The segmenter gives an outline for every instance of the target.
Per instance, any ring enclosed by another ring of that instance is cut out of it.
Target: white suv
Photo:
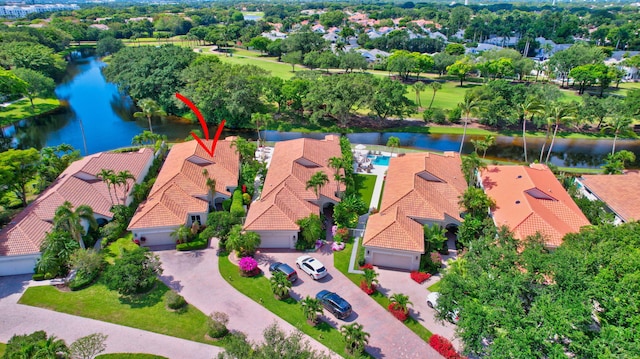
[[[307,255],[305,255],[297,258],[296,263],[297,267],[309,275],[315,280],[321,279],[326,276],[328,272],[322,263],[314,258]]]
[[[437,312],[438,310],[437,304],[440,293],[438,292],[432,292],[427,296],[426,300],[429,307],[435,309]],[[447,314],[447,320],[455,324],[459,321],[459,312],[457,309]]]

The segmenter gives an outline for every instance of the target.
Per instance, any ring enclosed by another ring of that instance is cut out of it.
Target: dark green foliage
[[[576,197],[572,196],[574,201],[592,225],[598,225],[611,224],[614,222],[615,216],[613,213],[608,210],[606,204],[599,200],[593,201],[585,197]]]
[[[311,249],[315,248],[315,242],[319,239],[321,239],[322,231],[322,221],[318,215],[312,213],[307,217],[301,219],[296,222],[300,227],[300,234],[296,243],[296,249],[300,250]]]
[[[198,236],[198,238],[187,243],[181,243],[176,245],[176,250],[180,251],[184,251],[199,250],[208,248],[209,243],[210,233],[207,233],[205,228]]]
[[[201,237],[209,238],[214,237],[222,239],[226,239],[230,231],[233,226],[239,223],[239,220],[228,211],[216,211],[209,214],[206,222],[207,228],[201,233]]]
[[[447,121],[446,115],[443,109],[437,108],[430,108],[432,109],[428,109],[423,112],[423,118],[425,122],[431,122],[437,124],[445,124]]]
[[[237,218],[241,218],[245,216],[246,213],[243,206],[243,202],[242,193],[240,190],[235,190],[232,197],[232,202],[230,210],[230,213]]]
[[[196,55],[191,49],[168,45],[158,47],[149,46],[139,47],[126,47],[114,54],[109,65],[103,70],[108,81],[118,84],[121,89],[126,90],[131,97],[137,99],[149,98],[154,100],[166,111],[175,113],[177,109],[174,95],[185,85],[180,75],[182,71],[192,62]]]
[[[457,123],[461,120],[462,116],[462,111],[460,107],[456,106],[448,111],[447,117],[449,122],[456,123]]]
[[[124,47],[124,43],[120,39],[116,39],[113,37],[106,37],[99,39],[96,45],[96,53],[98,56],[102,56],[110,54],[115,54]]]
[[[47,333],[43,331],[37,331],[33,333],[21,335],[14,335],[9,339],[3,358],[9,359],[18,358],[30,359],[47,358],[68,358],[69,350],[64,340],[58,339],[54,336],[47,336]]]
[[[209,316],[208,323],[208,330],[207,334],[212,338],[218,339],[225,336],[230,332],[226,326],[229,320],[227,313],[218,312],[214,312]]]
[[[132,295],[145,292],[152,288],[155,284],[157,280],[157,276],[162,273],[161,265],[158,257],[152,253],[146,248],[140,247],[130,251],[124,251],[121,257],[116,259],[114,265],[109,266],[105,273],[105,281],[109,289],[116,290],[122,295]]]
[[[58,231],[54,231],[47,234],[41,248],[42,255],[38,260],[36,264],[36,272],[48,274],[51,277],[63,276],[68,273],[70,266],[70,259],[73,253],[80,248],[78,242],[74,240],[68,232]]]
[[[232,204],[232,199],[226,199],[225,201],[224,199],[222,203],[223,211],[229,212]]]
[[[172,290],[171,290],[166,293],[165,298],[165,303],[168,308],[173,310],[177,310],[182,308],[186,306],[187,304],[186,300],[180,295],[174,291]]]
[[[335,222],[339,227],[350,228],[354,228],[358,222],[359,216],[365,214],[368,210],[367,206],[360,197],[354,194],[349,194],[344,197],[341,202],[334,207],[334,212],[333,217]]]

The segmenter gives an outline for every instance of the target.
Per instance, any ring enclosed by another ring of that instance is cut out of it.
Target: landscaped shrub
[[[82,275],[78,272],[75,278],[68,283],[69,290],[76,291],[89,287],[97,278],[99,273],[97,272],[90,275]]]
[[[231,199],[227,199],[222,201],[222,207],[224,211],[229,212],[231,207],[232,201]]]
[[[248,277],[252,277],[258,275],[260,272],[257,261],[254,258],[250,257],[242,257],[239,262],[239,268],[242,276]]]
[[[173,310],[177,310],[182,308],[186,306],[187,303],[185,299],[180,295],[174,291],[168,291],[165,297],[165,303],[168,308]]]
[[[209,243],[209,237],[205,236],[205,232],[202,232],[198,237],[196,240],[186,243],[181,243],[176,245],[176,250],[181,251],[201,250],[207,248]]]
[[[350,239],[349,232],[348,228],[338,228],[337,229],[333,231],[333,238],[335,242],[346,242]]]
[[[408,318],[408,312],[403,311],[402,309],[396,308],[396,304],[391,302],[388,306],[388,310],[389,310],[391,314],[399,320],[405,322]]]
[[[424,111],[423,116],[424,121],[426,122],[430,122],[438,124],[444,124],[447,122],[446,119],[446,115],[444,111],[442,109],[438,108],[431,108],[433,109],[428,109]]]
[[[360,287],[366,294],[371,295],[376,291],[376,287],[375,284],[371,284],[370,287],[365,280],[362,280],[360,284]]]
[[[207,332],[208,336],[214,339],[218,339],[223,337],[227,335],[229,331],[226,325],[228,324],[229,318],[227,314],[222,312],[214,312],[209,316],[208,323],[208,330]]]
[[[463,359],[464,357],[458,354],[453,346],[448,339],[445,338],[436,334],[435,334],[430,337],[429,342],[430,346],[436,350],[441,355],[448,359]]]
[[[461,119],[462,115],[462,111],[460,107],[457,106],[449,110],[448,114],[447,118],[448,117],[449,122],[456,123],[458,123]]]
[[[418,283],[421,284],[427,280],[432,276],[430,275],[432,274],[418,271],[413,271],[410,273],[411,279],[412,279]]]
[[[245,205],[249,205],[251,202],[251,196],[247,193],[243,193],[242,196],[243,200],[243,204]]]
[[[236,218],[241,218],[245,216],[245,211],[243,206],[243,202],[242,193],[239,189],[233,192],[232,201],[230,211]]]
[[[45,274],[41,273],[34,273],[32,277],[33,280],[36,281],[41,281],[45,279]]]

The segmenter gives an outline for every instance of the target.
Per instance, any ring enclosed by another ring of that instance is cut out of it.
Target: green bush
[[[45,275],[42,273],[34,273],[32,277],[33,280],[36,281],[40,281],[45,280]]]
[[[184,251],[199,250],[206,249],[208,246],[208,241],[209,237],[203,235],[201,235],[205,233],[204,230],[199,237],[197,239],[187,243],[181,243],[176,245],[176,250],[180,251]]]
[[[69,289],[73,291],[77,291],[88,287],[97,279],[98,275],[98,273],[97,272],[92,275],[86,276],[82,276],[78,275],[71,281],[68,284]]]
[[[229,320],[227,313],[218,312],[214,312],[209,316],[208,325],[208,330],[207,334],[212,338],[218,339],[223,337],[227,335],[229,331],[226,326]]]
[[[449,122],[456,123],[458,123],[461,119],[462,115],[462,111],[460,107],[457,106],[449,110],[448,114],[447,118],[448,117]]]
[[[236,218],[240,218],[245,216],[245,211],[243,206],[243,202],[242,193],[240,190],[235,190],[232,197],[232,202],[231,206],[230,211]]]
[[[442,109],[438,108],[431,108],[433,109],[428,109],[424,111],[423,116],[424,121],[427,122],[431,122],[437,124],[444,124],[447,122],[445,113]]]
[[[182,308],[186,306],[187,303],[185,299],[180,295],[174,291],[168,291],[165,297],[165,303],[167,307],[173,310],[177,310]]]
[[[243,200],[243,204],[245,205],[249,205],[251,202],[251,196],[247,193],[243,193],[242,196]]]
[[[227,199],[222,202],[222,206],[224,211],[229,212],[232,204],[232,200],[231,199]]]

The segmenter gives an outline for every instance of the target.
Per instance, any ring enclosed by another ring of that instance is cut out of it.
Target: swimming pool
[[[374,165],[385,166],[389,166],[389,161],[390,157],[386,156],[376,155],[369,155],[368,158],[370,158],[372,160],[372,164]]]

